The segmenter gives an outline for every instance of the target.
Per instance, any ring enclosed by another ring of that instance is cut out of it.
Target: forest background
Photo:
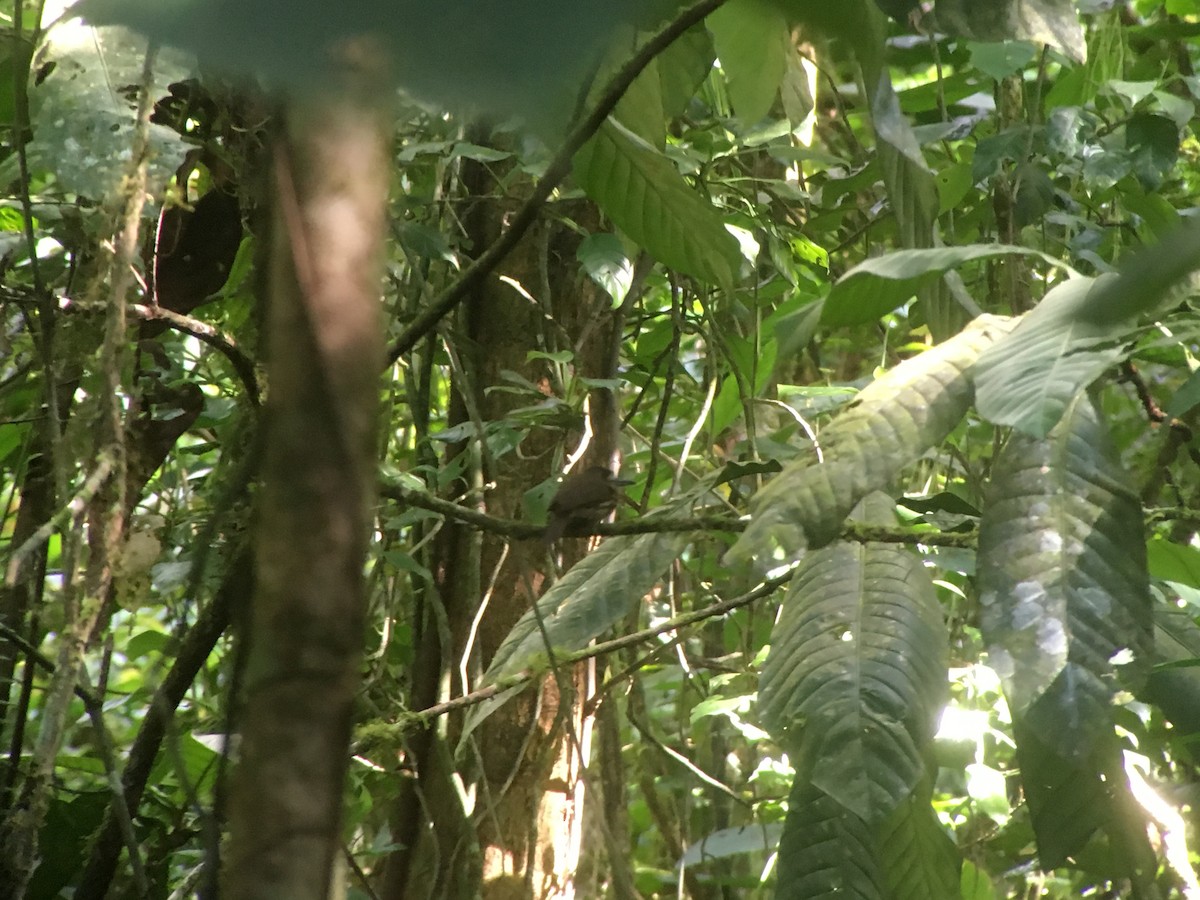
[[[936,0],[441,3],[85,0],[68,13],[17,0],[1,10],[0,82],[0,505],[0,897],[779,897],[952,898],[1200,895],[1194,856],[1200,694],[1197,298],[1197,0]],[[552,548],[538,540],[560,473],[599,463],[632,480],[614,524],[580,529]]]

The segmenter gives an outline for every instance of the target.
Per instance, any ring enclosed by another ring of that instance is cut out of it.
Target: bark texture
[[[325,92],[291,102],[285,135],[275,151],[276,193],[267,320],[269,385],[256,556],[257,582],[249,632],[242,712],[242,740],[231,805],[231,856],[224,893],[231,898],[325,898],[341,843],[342,800],[364,628],[363,572],[375,478],[373,450],[379,379],[384,353],[379,305],[381,264],[389,170],[388,146],[376,86],[385,84],[368,46],[342,47],[344,66]]]

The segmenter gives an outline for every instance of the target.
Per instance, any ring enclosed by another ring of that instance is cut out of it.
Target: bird
[[[620,488],[633,482],[615,476],[608,467],[596,465],[567,477],[560,486],[549,505],[550,519],[542,534],[543,541],[549,545],[562,537],[569,529],[597,524],[615,509],[620,496]]]

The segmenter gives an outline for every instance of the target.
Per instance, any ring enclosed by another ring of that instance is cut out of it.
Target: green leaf
[[[483,684],[491,684],[530,668],[547,668],[551,651],[557,654],[579,650],[625,617],[657,582],[663,571],[682,551],[692,538],[686,534],[651,534],[634,537],[616,537],[607,539],[575,565],[538,600],[536,606],[520,618],[499,646],[483,678]],[[510,689],[473,708],[467,716],[462,737],[464,741],[479,724],[519,691],[520,687]]]
[[[1129,149],[1134,172],[1143,188],[1149,191],[1158,188],[1173,169],[1177,161],[1180,142],[1179,128],[1173,120],[1164,116],[1147,113],[1135,113],[1125,125],[1125,145]]]
[[[1082,319],[1102,325],[1123,323],[1140,314],[1151,312],[1162,304],[1168,291],[1178,282],[1200,266],[1200,226],[1190,225],[1172,231],[1156,244],[1142,249],[1121,265],[1118,279],[1105,279],[1080,312]]]
[[[1023,69],[1037,57],[1038,50],[1032,43],[1025,41],[1007,41],[998,43],[968,43],[972,63],[974,67],[994,80],[998,81]]]
[[[1124,355],[1117,343],[1126,330],[1084,321],[1081,314],[1097,284],[1094,278],[1074,278],[1052,289],[1035,309],[1024,317],[1013,333],[987,350],[973,368],[979,413],[995,424],[1010,425],[1034,437],[1045,435],[1059,420],[1068,403],[1082,390]]]
[[[1024,316],[1015,331],[985,352],[973,369],[980,414],[995,424],[1010,425],[1034,437],[1046,435],[1076,395],[1127,353],[1121,343],[1132,334],[1132,318],[1161,304],[1170,287],[1200,264],[1200,228],[1180,228],[1158,244],[1141,251],[1123,266],[1118,276],[1107,275],[1097,279],[1074,278],[1052,289],[1035,309]]]
[[[790,48],[787,20],[778,4],[760,0],[730,0],[707,17],[706,24],[712,34],[717,55],[729,81],[729,94],[735,114],[747,125],[754,124],[770,112],[787,67],[787,55]]]
[[[897,900],[923,900],[942,897],[949,898],[958,896],[961,860],[955,843],[942,827],[930,804],[931,790],[927,778],[896,810],[879,829],[880,854],[891,897]]]
[[[978,552],[982,630],[991,667],[1000,674],[1013,718],[1019,766],[1043,868],[1053,868],[1084,853],[1094,855],[1119,877],[1147,864],[1144,827],[1130,798],[1114,729],[1113,697],[1117,682],[1136,688],[1147,671],[1152,645],[1152,615],[1140,502],[1125,483],[1125,472],[1089,397],[1080,395],[1046,439],[1014,435],[994,465],[991,488],[982,520]]]
[[[1200,589],[1200,551],[1194,547],[1172,542],[1156,537],[1147,544],[1147,557],[1150,574],[1155,578]]]
[[[1082,395],[1045,440],[1014,435],[996,462],[981,525],[978,556],[983,633],[991,665],[1001,677],[1011,710],[1020,714],[1029,709],[1056,683],[1062,708],[1049,708],[1057,716],[1069,702],[1078,711],[1052,728],[1043,739],[1064,755],[1087,753],[1111,728],[1107,711],[1119,663],[1122,681],[1133,684],[1146,674],[1152,643],[1150,598],[1141,505],[1127,484],[1127,476],[1089,398]]]
[[[588,275],[608,293],[615,303],[621,303],[632,284],[633,272],[633,261],[628,258],[626,251],[620,240],[616,235],[608,233],[589,234],[581,241],[576,254]]]
[[[1107,878],[1127,877],[1139,869],[1153,871],[1154,857],[1146,841],[1146,820],[1130,794],[1108,706],[1078,708],[1078,692],[1065,673],[1032,709],[1037,723],[1026,722],[1025,717],[1014,715],[1013,729],[1017,745],[1017,760],[1042,868],[1053,869],[1084,856],[1092,856],[1103,865]],[[1103,716],[1107,726],[1099,741],[1070,755],[1062,753],[1056,731],[1063,725],[1073,724],[1081,717]]]
[[[903,468],[940,441],[956,426],[972,403],[972,387],[965,373],[983,350],[1013,325],[1014,320],[982,315],[957,336],[902,363],[867,387],[820,435],[823,463],[810,458],[791,464],[751,500],[751,523],[729,554],[731,559],[752,560],[763,566],[796,558],[837,538],[844,520],[857,503],[871,491],[886,489]]]
[[[615,118],[631,131],[656,148],[663,149],[666,139],[666,120],[663,106],[662,83],[658,70],[658,59],[655,59],[638,75],[620,100],[614,112]]]
[[[1189,611],[1159,606],[1155,611],[1156,632],[1155,636],[1156,668],[1149,674],[1145,688],[1138,698],[1157,705],[1180,737],[1188,739],[1200,732],[1200,667],[1190,664],[1200,657],[1200,629]]]
[[[873,827],[815,787],[797,780],[788,799],[788,813],[779,847],[779,872],[776,897],[801,900],[819,897],[877,898],[891,900],[929,900],[933,898],[957,898],[960,860],[953,842],[942,830],[929,803],[930,792],[927,778],[883,824]]]
[[[864,821],[879,824],[895,812],[925,775],[925,760],[945,692],[947,637],[935,590],[918,557],[893,545],[836,543],[808,557],[793,580],[762,673],[760,699],[763,719],[793,756],[798,779],[805,779]]]
[[[574,157],[574,174],[581,187],[626,234],[666,266],[707,281],[729,287],[742,261],[737,242],[725,229],[718,211],[689,186],[669,159],[616,122],[610,119]]]
[[[874,830],[864,821],[817,788],[798,778],[789,796],[787,816],[778,851],[779,869],[775,900],[804,900],[821,897],[846,897],[858,900],[886,900],[889,895],[876,847]]]
[[[553,652],[568,652],[580,649],[622,619],[656,583],[664,570],[691,540],[688,534],[651,534],[607,539],[569,570],[537,603],[537,614],[532,609],[519,620],[497,650],[484,677],[487,684],[547,659],[546,637]],[[538,614],[545,628],[545,637],[538,625]]]
[[[698,88],[708,76],[714,57],[710,36],[702,23],[687,31],[669,46],[656,60],[661,84],[661,99],[664,115],[668,119],[673,119],[683,113]]]
[[[976,244],[956,247],[899,250],[866,260],[850,269],[836,282],[825,300],[820,325],[829,327],[857,325],[872,321],[902,305],[915,296],[920,289],[936,282],[944,272],[968,262],[1008,255],[1024,255],[1038,257],[1052,266],[1065,268],[1064,263],[1038,251],[1013,245],[993,244]]]

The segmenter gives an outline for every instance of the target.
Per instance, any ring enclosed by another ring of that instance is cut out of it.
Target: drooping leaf
[[[1018,246],[999,244],[977,244],[964,246],[901,250],[865,260],[852,268],[840,277],[825,300],[820,323],[828,328],[866,323],[894,310],[916,295],[921,288],[937,281],[944,272],[968,262],[1013,254],[1035,256],[1056,267],[1063,267],[1063,263],[1038,251]]]
[[[567,4],[520,0],[499,4],[476,0],[432,4],[422,0],[345,0],[332,15],[327,5],[316,0],[294,0],[286,4],[265,0],[82,0],[73,10],[92,24],[118,24],[133,28],[161,43],[194,52],[204,65],[235,74],[254,74],[277,87],[305,90],[322,87],[340,45],[366,35],[390,58],[392,72],[403,87],[424,100],[465,114],[520,115],[531,121],[565,120],[571,112],[578,89],[618,27],[653,24],[672,7],[671,1],[645,3],[638,0],[590,0]]]
[[[1098,855],[1124,876],[1145,864],[1144,827],[1133,811],[1114,729],[1113,694],[1119,682],[1136,688],[1146,673],[1151,653],[1151,609],[1141,509],[1089,397],[1080,395],[1046,439],[1014,435],[996,462],[981,525],[978,557],[983,629],[990,665],[1000,674],[1013,718],[1021,775],[1043,867],[1052,868],[1087,851]]]
[[[702,23],[687,31],[669,46],[656,60],[661,83],[660,90],[664,114],[669,119],[673,119],[682,113],[700,85],[711,70],[714,54],[710,35]]]
[[[1046,704],[1045,714],[1039,712],[1036,725],[1019,715],[1014,715],[1014,735],[1017,745],[1017,759],[1042,867],[1048,869],[1063,865],[1070,859],[1093,858],[1110,878],[1128,877],[1139,869],[1153,871],[1154,857],[1146,840],[1146,820],[1130,794],[1110,716],[1108,728],[1101,741],[1072,756],[1059,752],[1055,720],[1070,722],[1073,696],[1058,696],[1058,681],[1036,705]]]
[[[625,234],[667,266],[709,282],[730,285],[742,259],[735,239],[727,232],[717,211],[688,185],[668,158],[611,119],[574,157],[574,175],[579,184]]]
[[[1124,355],[1118,343],[1126,329],[1084,321],[1080,315],[1097,281],[1090,278],[1074,278],[1052,289],[1035,309],[1026,315],[1010,337],[997,343],[980,358],[974,369],[978,409],[984,417],[996,424],[1010,425],[1036,438],[1046,434],[1059,420],[1066,406],[1076,395]]]
[[[634,80],[617,105],[614,115],[625,127],[660,151],[665,144],[666,128],[662,91],[662,81],[659,74],[659,59],[654,59]]]
[[[937,897],[956,898],[960,882],[961,857],[954,842],[940,824],[930,802],[932,793],[930,783],[926,778],[878,829],[881,860],[891,897],[895,900],[924,900]]]
[[[889,545],[839,543],[808,556],[793,580],[762,674],[760,697],[762,716],[796,760],[797,779],[806,779],[864,821],[877,823],[892,815],[925,774],[924,752],[928,749],[946,686],[946,638],[940,605],[920,560],[905,549]]]
[[[1116,662],[1124,679],[1133,685],[1144,676],[1151,652],[1150,600],[1141,507],[1089,398],[1081,394],[1055,429],[1043,440],[1014,434],[995,465],[981,526],[978,557],[983,630],[991,665],[1003,679],[1010,707],[1017,713],[1029,709],[1061,676],[1058,691],[1065,708],[1045,711],[1068,716],[1047,738],[1065,754],[1083,754],[1110,726],[1107,712]]]
[[[734,111],[745,124],[751,125],[766,116],[774,102],[787,66],[787,54],[789,46],[788,23],[779,5],[765,0],[730,0],[708,17],[706,23],[713,36],[716,51],[728,79],[730,97]]]
[[[789,796],[787,816],[779,847],[779,872],[775,896],[777,900],[808,900],[812,898],[838,897],[853,900],[885,900],[888,896],[885,878],[876,852],[873,828],[814,786],[798,778]]]
[[[877,141],[877,153],[903,249],[931,248],[935,243],[934,225],[939,209],[937,186],[909,120],[901,109],[884,56],[884,21],[872,4],[860,3],[858,10],[862,17],[855,39],[855,55],[861,69],[870,100],[871,118]],[[958,332],[968,317],[937,279],[916,287],[924,316],[936,340],[943,340]]]
[[[494,683],[529,668],[547,669],[553,655],[581,649],[626,616],[657,581],[665,568],[674,560],[690,540],[687,534],[653,534],[609,538],[575,565],[538,600],[536,606],[518,620],[498,648],[484,676],[484,684]],[[465,721],[461,740],[465,740],[477,726],[523,688],[519,686],[507,690],[472,708]]]
[[[995,424],[1010,425],[1036,438],[1047,434],[1076,395],[1126,354],[1123,344],[1131,336],[1134,317],[1161,304],[1170,287],[1200,264],[1200,228],[1184,227],[1132,257],[1117,276],[1107,275],[1096,279],[1075,277],[1051,290],[1010,335],[987,350],[974,367],[978,411]]]
[[[1103,279],[1080,312],[1082,319],[1099,325],[1117,324],[1153,310],[1162,304],[1168,291],[1183,278],[1200,267],[1200,226],[1188,225],[1170,232],[1154,245],[1143,248],[1122,263],[1117,279]]]
[[[547,639],[553,652],[566,652],[581,649],[625,616],[655,584],[664,570],[690,540],[688,534],[653,533],[632,537],[616,537],[607,539],[575,565],[538,600],[536,610],[532,609],[521,618],[498,648],[485,675],[485,682],[491,682],[520,671],[540,661],[547,662]],[[545,631],[538,624],[539,615]]]
[[[820,436],[824,462],[809,458],[791,464],[751,500],[751,523],[730,553],[731,558],[753,560],[763,565],[796,558],[807,549],[821,547],[837,536],[848,513],[870,491],[886,489],[899,471],[941,440],[956,426],[971,404],[973,391],[965,372],[984,349],[1012,326],[1014,320],[985,316],[974,321],[961,334],[897,366],[862,391]]]
[[[930,793],[927,778],[885,822],[873,827],[814,786],[797,780],[789,797],[789,810],[779,848],[779,873],[775,897],[782,900],[834,897],[862,900],[925,900],[957,897],[960,860],[952,839],[942,830],[929,803]]]

